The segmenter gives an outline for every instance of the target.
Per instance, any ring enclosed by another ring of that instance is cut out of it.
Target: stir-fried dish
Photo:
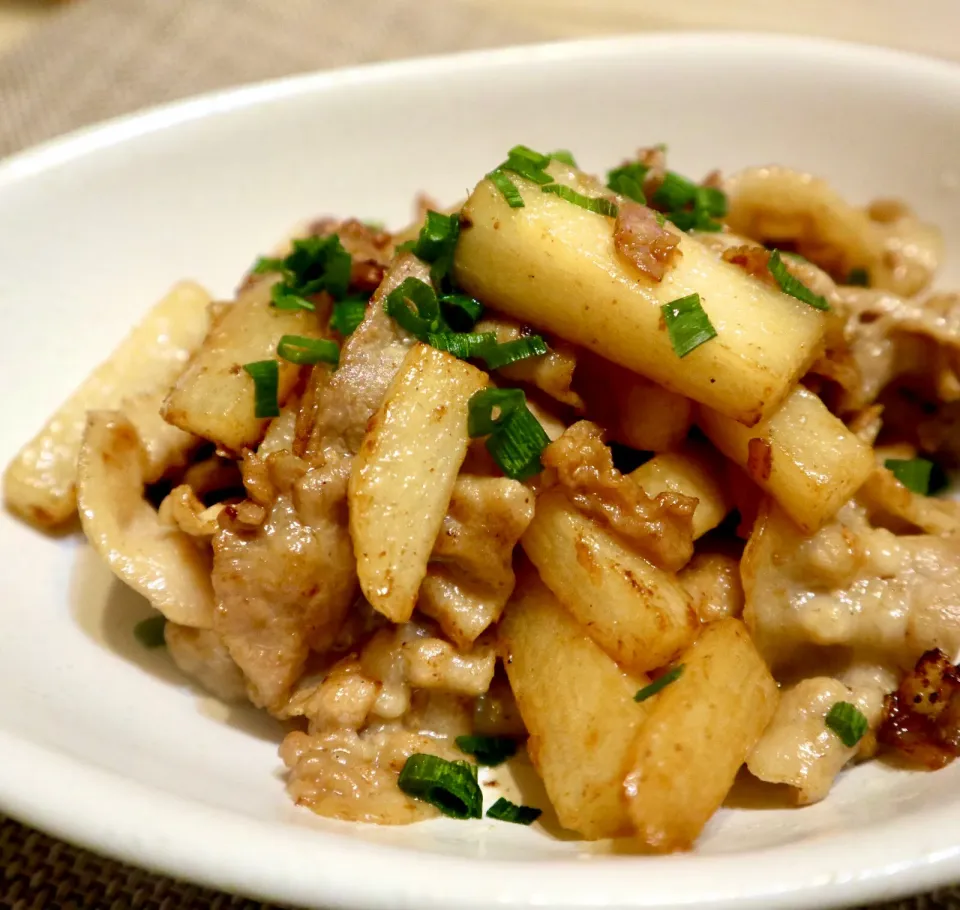
[[[568,152],[542,154],[518,145],[452,210],[422,202],[414,225],[398,234],[355,220],[317,220],[256,263],[231,301],[215,300],[192,282],[175,286],[20,452],[4,476],[7,507],[43,529],[61,528],[78,513],[87,539],[115,573],[159,612],[136,630],[146,646],[165,645],[178,666],[218,698],[249,702],[288,724],[280,753],[291,798],[324,817],[392,825],[445,816],[532,824],[544,807],[484,798],[476,768],[529,755],[561,824],[587,839],[626,836],[657,852],[690,848],[742,770],[783,788],[799,806],[822,800],[844,766],[882,754],[913,767],[939,768],[960,753],[960,507],[934,496],[960,452],[960,295],[928,291],[941,254],[941,236],[896,200],[852,207],[818,178],[774,166],[695,182],[668,169],[663,147],[644,149],[601,179],[580,171]]]

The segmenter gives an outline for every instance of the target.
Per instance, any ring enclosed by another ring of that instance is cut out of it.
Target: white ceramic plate
[[[643,143],[667,141],[675,168],[694,174],[770,161],[801,166],[827,176],[857,200],[880,194],[902,195],[944,228],[952,250],[944,283],[960,284],[960,212],[956,192],[960,162],[960,71],[947,65],[867,48],[762,36],[660,36],[536,47],[388,65],[293,79],[193,100],[74,135],[0,164],[0,353],[5,387],[0,459],[2,463],[176,278],[194,276],[219,293],[229,293],[244,268],[301,217],[328,212],[404,221],[414,192],[425,189],[453,201],[517,141],[541,148],[570,147],[586,167],[601,169]],[[251,713],[223,710],[196,694],[159,653],[140,650],[130,631],[145,612],[74,536],[51,541],[3,516],[0,520],[0,805],[8,812],[55,834],[130,861],[211,885],[312,907],[389,908],[610,907],[802,908],[846,905],[928,888],[960,876],[960,764],[935,774],[909,774],[876,763],[845,774],[825,803],[801,810],[757,809],[746,794],[714,819],[694,854],[655,859],[625,856],[505,824],[443,820],[409,828],[381,829],[328,822],[291,807],[283,791],[275,726]]]

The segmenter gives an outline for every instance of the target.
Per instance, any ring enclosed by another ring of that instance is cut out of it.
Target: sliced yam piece
[[[4,477],[4,494],[7,506],[18,515],[45,528],[53,528],[69,520],[76,512],[77,461],[89,409],[119,409],[127,399],[166,392],[205,337],[210,323],[210,297],[204,289],[190,281],[176,286],[155,306],[110,355],[56,411],[37,435],[22,448],[6,470]],[[152,460],[147,475],[155,480],[163,470],[164,460],[160,454]],[[155,437],[145,434],[142,438],[152,457]]]
[[[698,538],[719,525],[732,508],[731,498],[717,469],[717,456],[700,447],[690,444],[677,451],[660,454],[633,471],[629,476],[640,485],[648,496],[654,497],[663,492],[673,492],[696,498],[698,502],[693,517],[693,537]]]
[[[374,414],[353,465],[348,491],[350,526],[361,589],[374,608],[395,622],[406,622],[412,613],[434,544],[448,509],[458,473],[470,444],[467,429],[469,399],[489,381],[482,371],[428,345],[418,344],[409,352],[378,411]]]
[[[575,386],[582,394],[592,419],[604,426],[610,439],[641,451],[665,452],[678,446],[690,431],[694,418],[695,405],[690,399],[666,389],[647,378],[587,352],[580,352],[578,356]]]
[[[707,409],[701,409],[699,423],[704,432],[720,451],[745,470],[755,483],[774,497],[796,524],[810,534],[828,522],[858,490],[875,468],[871,449],[830,412],[816,395],[798,385],[771,418],[751,428]]]
[[[498,627],[504,666],[524,724],[529,732],[528,752],[545,785],[561,824],[589,839],[624,835],[631,828],[621,790],[629,759],[631,745],[647,711],[644,705],[633,702],[635,693],[649,681],[645,676],[627,674],[601,649],[528,567]]]
[[[611,656],[626,667],[640,673],[664,665],[691,642],[699,624],[688,597],[673,574],[656,567],[622,543],[617,534],[580,511],[561,490],[551,490],[538,497],[534,517],[520,543],[547,586],[590,635]]]
[[[200,349],[180,375],[164,404],[163,415],[168,422],[186,431],[214,442],[226,451],[238,453],[244,448],[255,446],[264,435],[269,419],[255,417],[254,379],[242,369],[246,363],[275,359],[279,363],[278,403],[282,407],[298,382],[301,368],[278,358],[275,352],[280,339],[285,334],[320,337],[318,315],[323,306],[318,304],[318,313],[301,310],[282,310],[271,305],[271,280],[260,280],[241,291],[235,303],[230,306],[209,332]]]
[[[633,745],[632,765],[624,784],[628,813],[638,838],[645,847],[661,852],[689,849],[730,790],[737,773],[773,717],[779,697],[777,685],[752,642],[744,624],[736,619],[725,619],[706,625],[697,641],[679,658],[680,676],[646,701],[649,710]]]
[[[824,314],[720,260],[695,239],[667,224],[664,229],[677,236],[679,253],[660,282],[646,276],[615,251],[613,219],[579,207],[525,179],[511,174],[525,205],[514,209],[488,178],[479,183],[463,208],[464,220],[454,262],[454,279],[469,293],[515,319],[551,333],[657,382],[668,390],[705,404],[734,419],[751,425],[771,413],[823,350]],[[660,307],[696,292],[718,336],[681,359],[672,347]],[[557,182],[589,196],[599,195],[593,179],[555,161],[548,168]]]

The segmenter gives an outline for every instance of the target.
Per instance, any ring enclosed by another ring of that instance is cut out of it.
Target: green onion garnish
[[[277,348],[277,355],[288,362],[301,365],[307,364],[311,365],[321,362],[337,365],[339,361],[339,348],[333,340],[319,339],[296,335],[285,335],[280,338]]]
[[[431,279],[439,286],[440,281],[448,274],[452,265],[454,253],[460,229],[460,214],[445,215],[431,210],[427,212],[426,218],[416,241],[410,248],[415,255],[425,262],[432,264]]]
[[[444,332],[442,333],[429,333],[425,340],[433,347],[450,353],[456,357],[463,359],[474,357],[483,356],[485,351],[496,346],[496,336],[494,332],[482,333],[466,333]]]
[[[344,337],[351,335],[364,319],[367,310],[368,300],[364,298],[349,297],[343,300],[335,302],[333,308],[329,324],[332,329],[338,332]]]
[[[144,647],[150,649],[156,649],[165,645],[164,629],[166,621],[164,616],[160,615],[143,620],[135,625],[133,633],[138,642]]]
[[[646,198],[642,188],[649,168],[639,162],[632,162],[609,171],[607,175],[607,184],[608,188],[641,204],[646,204]]]
[[[616,217],[618,213],[618,208],[616,204],[605,198],[588,197],[567,186],[559,184],[553,184],[542,187],[542,192],[551,193],[563,199],[587,210],[607,217]]]
[[[768,267],[770,272],[783,292],[819,310],[827,311],[831,308],[824,297],[813,292],[791,274],[783,262],[779,251],[773,250],[769,256]]]
[[[471,330],[483,312],[483,305],[475,299],[463,294],[449,294],[439,297],[439,304],[443,315],[450,326],[457,331],[465,332]]]
[[[456,737],[455,742],[458,748],[466,754],[473,756],[479,765],[486,766],[496,766],[501,764],[514,756],[518,750],[516,740],[506,737],[464,735]]]
[[[502,343],[493,343],[485,350],[477,352],[483,360],[489,370],[499,369],[515,362],[531,357],[545,355],[549,350],[543,338],[538,335],[529,335]]]
[[[869,729],[869,723],[863,713],[855,705],[845,702],[837,702],[832,706],[825,719],[826,726],[838,736],[845,746],[852,747],[856,745]]]
[[[542,186],[553,182],[553,178],[543,170],[549,165],[550,157],[539,153],[523,145],[513,146],[508,154],[508,158],[496,169],[502,171],[511,171]]]
[[[523,144],[518,144],[511,148],[508,153],[508,158],[522,159],[530,162],[532,166],[542,169],[548,166],[552,156],[540,153]]]
[[[415,753],[407,759],[398,779],[398,786],[407,795],[433,805],[445,815],[459,819],[481,818],[482,814],[482,793],[476,777],[476,767],[465,761],[449,761],[433,755]]]
[[[884,463],[885,468],[891,471],[898,481],[913,492],[922,495],[928,495],[930,486],[931,475],[934,467],[934,462],[921,458],[913,459],[887,459]]]
[[[702,216],[722,218],[727,212],[727,204],[726,195],[718,188],[702,186],[672,171],[667,171],[664,180],[653,195],[653,201],[668,212],[678,211],[690,206],[698,210]]]
[[[722,226],[716,219],[724,216],[727,211],[727,202],[725,194],[719,189],[701,186],[675,172],[667,171],[663,181],[652,196],[653,203],[665,211],[666,217],[682,230],[719,231]]]
[[[523,199],[516,186],[512,181],[502,170],[496,169],[487,174],[487,176],[504,197],[510,208],[517,208],[524,207]]]
[[[352,260],[350,255],[343,247],[336,234],[323,237],[316,236],[293,240],[291,253],[284,258],[261,258],[253,269],[258,275],[276,271],[282,275],[282,280],[271,289],[271,298],[275,306],[282,309],[292,309],[299,308],[313,310],[315,306],[304,298],[325,291],[335,299],[341,299],[346,295],[350,280]]]
[[[704,343],[716,337],[717,333],[702,307],[699,294],[695,293],[663,305],[661,309],[672,346],[678,357],[682,358]]]
[[[657,694],[667,686],[675,681],[682,675],[684,668],[684,664],[679,664],[670,669],[648,685],[638,690],[634,697],[634,702],[642,702]]]
[[[544,470],[539,456],[550,441],[545,431],[527,407],[524,392],[516,389],[485,389],[470,398],[468,414],[468,432],[471,437],[487,435],[486,447],[491,456],[506,476],[518,480],[524,480],[537,474]]]
[[[253,274],[266,274],[283,271],[284,267],[284,259],[271,257],[260,257],[255,264],[252,270]]]
[[[277,417],[280,413],[278,401],[279,365],[276,360],[263,360],[243,365],[243,369],[251,376],[255,385],[255,418]]]
[[[506,416],[521,408],[525,407],[526,401],[524,392],[519,389],[508,389],[488,388],[473,395],[469,402],[468,415],[468,435],[473,438],[493,433]]]
[[[536,821],[542,814],[542,810],[537,808],[515,804],[501,796],[487,811],[486,816],[492,819],[524,825],[529,825]]]
[[[282,282],[272,285],[271,292],[271,298],[272,304],[275,308],[283,310],[294,310],[301,309],[313,312],[316,308],[314,304],[301,296],[293,293],[289,290],[289,286]]]
[[[522,481],[539,474],[544,469],[540,457],[550,440],[540,423],[528,409],[524,407],[515,411],[504,419],[500,426],[487,438],[486,447],[491,456],[506,476],[512,479]]]
[[[437,296],[431,287],[421,280],[411,277],[406,279],[388,295],[384,303],[385,312],[397,322],[400,326],[420,340],[425,340],[427,335],[441,331],[440,311]]]
[[[573,167],[577,167],[578,166],[571,152],[567,150],[561,149],[549,153],[548,157],[566,164]]]
[[[866,268],[858,267],[852,269],[846,279],[846,285],[855,286],[869,287],[870,281],[869,273]]]
[[[667,171],[661,184],[655,191],[652,197],[653,202],[667,211],[680,210],[689,205],[693,204],[696,198],[697,185],[688,179],[672,171]]]

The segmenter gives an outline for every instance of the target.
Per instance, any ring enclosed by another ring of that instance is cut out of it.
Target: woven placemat
[[[323,68],[431,53],[515,43],[551,37],[549,17],[543,17],[543,32],[503,20],[456,0],[78,0],[0,61],[0,156],[89,123],[146,106],[225,86]],[[277,910],[282,908],[220,893],[142,871],[63,843],[0,815],[0,908],[23,910]],[[960,910],[960,890],[954,889],[884,906],[883,910]]]
[[[314,70],[382,60],[540,40],[553,34],[524,27],[458,0],[136,0],[77,0],[0,60],[0,157],[75,128],[144,107],[223,87]]]

